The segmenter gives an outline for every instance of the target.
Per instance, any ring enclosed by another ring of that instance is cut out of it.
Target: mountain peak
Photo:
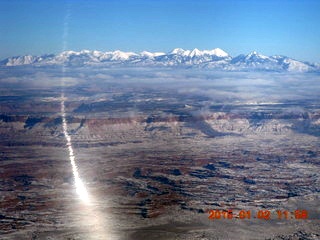
[[[151,58],[163,55],[165,55],[165,53],[161,52],[156,52],[142,51],[141,53],[140,51],[140,56],[147,57]]]
[[[205,51],[211,55],[215,55],[219,57],[227,57],[230,55],[224,51],[223,50],[219,48],[215,48],[215,49]]]
[[[245,56],[251,57],[252,56],[256,56],[260,54],[256,51],[253,51],[249,53]]]
[[[192,50],[189,55],[191,57],[203,55],[203,51],[202,53],[199,49],[196,48]]]
[[[257,58],[263,59],[267,59],[270,57],[263,55],[260,54],[256,51],[254,51],[252,52],[247,55],[246,54],[246,59]]]
[[[216,48],[211,50],[202,50],[202,51],[197,48],[195,48],[192,50],[185,50],[181,48],[175,48],[169,53],[178,55],[191,57],[207,55],[215,56],[220,57],[227,57],[230,55],[227,53],[220,48]]]
[[[136,53],[132,52],[124,52],[119,50],[115,50],[113,53],[112,61],[113,60],[127,60],[131,57],[137,55]]]
[[[176,48],[174,49],[169,53],[172,54],[182,54],[186,51],[184,49],[180,48]]]

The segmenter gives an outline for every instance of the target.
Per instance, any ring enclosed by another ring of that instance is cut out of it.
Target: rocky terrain
[[[276,102],[273,97],[279,94],[273,84],[259,88],[260,93],[268,91],[270,102],[265,102],[266,96],[255,101],[234,95],[244,91],[242,85],[233,86],[235,90],[228,96],[216,98],[219,94],[215,92],[213,97],[201,91],[189,92],[181,88],[162,86],[158,84],[135,81],[121,83],[103,79],[91,72],[97,79],[85,84],[83,80],[89,78],[86,72],[82,73],[82,79],[73,75],[62,77],[68,84],[63,88],[47,75],[48,82],[46,86],[19,77],[16,83],[7,83],[14,78],[3,69],[3,74],[0,101],[0,233],[2,239],[254,239],[318,239],[320,235],[319,226],[320,211],[319,206],[320,167],[319,162],[320,111],[317,87],[306,96],[302,90],[297,93],[294,82],[292,92],[284,92]],[[76,191],[74,176],[63,127],[62,100],[65,105],[65,115],[78,172],[88,191],[90,204],[83,203]],[[208,219],[210,209],[233,210],[236,215],[242,210],[255,213],[262,209],[272,211],[271,219]],[[277,219],[276,210],[293,212],[298,209],[308,210],[308,219],[295,219],[293,213],[290,219]],[[232,88],[220,88],[217,80],[211,88],[226,92]],[[191,84],[186,79],[182,84]]]

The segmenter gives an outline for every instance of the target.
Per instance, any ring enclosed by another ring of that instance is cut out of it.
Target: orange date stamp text
[[[299,210],[299,209],[292,212],[285,210],[269,210],[263,209],[253,212],[255,211],[247,210],[242,210],[234,211],[230,209],[228,210],[209,210],[208,212],[209,214],[208,219],[212,220],[225,219],[258,219],[265,220],[276,219],[280,220],[299,219],[308,219],[308,211],[306,210]]]

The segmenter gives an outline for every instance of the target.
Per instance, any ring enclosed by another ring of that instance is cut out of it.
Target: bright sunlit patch
[[[76,191],[79,197],[84,203],[89,204],[90,202],[88,193],[86,188],[84,184],[79,175],[78,169],[75,160],[74,152],[72,146],[71,138],[68,132],[66,117],[65,108],[65,98],[63,92],[61,95],[61,105],[62,125],[63,131],[65,138],[67,142],[66,144],[68,148],[69,153],[69,157],[71,165],[75,183]]]
[[[88,203],[90,203],[88,193],[85,186],[81,180],[82,179],[79,178],[75,179],[75,181],[76,189],[77,193],[83,202]]]

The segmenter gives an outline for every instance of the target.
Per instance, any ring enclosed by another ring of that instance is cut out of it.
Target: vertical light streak
[[[69,154],[69,158],[72,168],[73,175],[75,183],[76,191],[78,195],[83,202],[88,204],[90,202],[89,200],[89,196],[86,188],[83,182],[80,177],[77,166],[71,140],[71,137],[68,132],[68,128],[67,124],[65,106],[65,102],[66,98],[64,94],[66,68],[65,67],[63,63],[62,67],[61,88],[61,107],[62,125],[64,136],[67,142],[66,144],[68,149]],[[67,47],[67,42],[69,30],[69,20],[71,16],[70,9],[71,7],[69,3],[67,6],[67,13],[64,19],[63,36],[63,51],[66,51]]]
[[[70,162],[71,164],[75,183],[76,191],[81,200],[85,203],[89,203],[89,196],[86,188],[83,182],[80,177],[78,170],[78,168],[75,161],[75,157],[72,145],[71,138],[68,132],[68,128],[66,119],[65,104],[65,100],[64,93],[61,93],[61,109],[62,121],[62,125],[64,136],[67,142],[66,144],[68,149]]]
[[[94,198],[90,196],[85,185],[80,176],[78,169],[77,163],[72,144],[72,139],[68,132],[68,128],[66,108],[65,102],[67,101],[67,97],[65,95],[65,88],[67,79],[66,77],[66,67],[63,62],[62,66],[61,87],[61,104],[60,109],[62,121],[62,128],[64,136],[66,140],[66,145],[68,150],[70,163],[71,164],[74,181],[76,192],[82,203],[86,204],[78,209],[78,214],[81,214],[81,222],[79,223],[79,227],[87,230],[88,231],[84,233],[90,235],[90,239],[99,239],[103,240],[108,239],[116,239],[110,237],[109,234],[106,220],[106,216],[99,211],[98,205]],[[66,7],[67,7],[67,12],[64,19],[63,34],[62,45],[63,51],[66,51],[68,47],[69,21],[71,17],[71,5],[69,2]]]

